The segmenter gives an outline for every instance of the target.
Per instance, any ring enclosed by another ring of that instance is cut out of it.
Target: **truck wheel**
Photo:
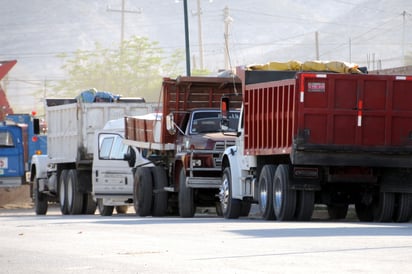
[[[96,209],[97,205],[95,201],[93,199],[92,195],[89,193],[85,194],[84,193],[83,200],[83,205],[82,214],[92,215],[95,214]]]
[[[226,167],[223,172],[222,179],[222,184],[220,188],[219,196],[221,204],[222,213],[225,219],[238,219],[241,214],[241,200],[232,198],[232,187],[230,167]]]
[[[293,220],[295,214],[296,206],[296,191],[291,189],[289,185],[289,169],[288,165],[279,165],[276,170],[274,179],[273,190],[273,203],[275,215],[278,220],[283,221],[289,220]]]
[[[184,218],[189,218],[193,217],[195,213],[195,209],[193,193],[193,189],[186,186],[186,176],[184,168],[181,168],[179,175],[179,191],[178,195],[179,203],[179,215]]]
[[[67,204],[68,210],[71,215],[75,215],[80,214],[82,213],[83,205],[83,193],[79,192],[78,187],[78,181],[77,170],[73,169],[72,169],[68,171],[67,176]]]
[[[345,219],[347,215],[348,209],[348,204],[328,204],[327,207],[329,218],[333,220]]]
[[[260,212],[263,219],[268,220],[274,220],[275,218],[272,200],[273,200],[273,182],[274,176],[276,169],[276,165],[264,165],[261,172],[259,179],[258,192],[259,190],[258,203]]]
[[[39,183],[37,179],[36,180],[34,184],[34,199],[35,211],[36,215],[44,215],[47,213],[48,207],[48,203],[47,196],[40,192],[39,189]]]
[[[297,191],[297,195],[296,208],[295,216],[296,220],[301,221],[307,221],[311,220],[314,208],[315,195],[315,191],[301,190]]]
[[[81,214],[93,215],[95,213],[97,205],[95,201],[94,201],[91,193],[84,193],[83,196],[83,206]],[[78,173],[78,181],[81,186],[85,186],[87,190],[87,191],[91,191],[91,188],[89,190],[89,186],[91,187],[92,183],[92,176],[91,172],[84,171]]]
[[[98,200],[97,198],[97,207],[99,212],[101,216],[112,216],[114,208],[114,206],[105,206],[103,203],[103,199],[99,198]]]
[[[379,195],[379,199],[373,203],[373,209],[374,221],[379,222],[391,222],[393,217],[394,210],[395,204],[395,195],[394,193],[386,192],[380,192]]]
[[[128,211],[128,206],[126,205],[122,205],[124,206],[117,206],[115,207],[116,209],[117,214],[126,214]]]
[[[396,205],[394,215],[394,219],[392,219],[396,222],[408,222],[411,220],[412,216],[412,194],[406,193],[397,193],[395,199],[396,197]]]
[[[168,203],[168,194],[165,190],[164,188],[168,186],[167,176],[166,172],[164,168],[160,166],[156,166],[151,170],[152,172],[153,184],[154,189],[153,194],[153,202],[152,215],[155,216],[160,217],[166,215],[167,211]]]
[[[67,182],[67,176],[68,170],[64,169],[63,169],[60,174],[59,181],[59,199],[60,209],[62,214],[65,215],[69,214],[68,208],[67,205],[67,185],[66,180]]]
[[[369,222],[373,221],[373,208],[371,204],[369,205],[360,202],[356,202],[358,203],[355,203],[355,208],[358,219],[362,222]]]
[[[133,197],[134,207],[137,214],[142,217],[147,216],[151,214],[153,192],[152,191],[152,176],[151,171],[149,167],[141,167],[136,170],[134,178],[134,186]]]

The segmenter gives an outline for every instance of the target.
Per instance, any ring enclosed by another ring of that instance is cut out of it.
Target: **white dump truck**
[[[156,111],[156,105],[147,103],[141,98],[116,99],[110,102],[98,100],[86,102],[79,98],[74,99],[46,99],[46,117],[48,128],[47,140],[48,146],[48,155],[33,155],[30,178],[33,185],[33,196],[36,214],[43,215],[47,213],[48,203],[53,202],[59,203],[62,214],[94,214],[97,205],[92,196],[92,176],[93,154],[95,150],[95,132],[102,129],[109,120],[122,118],[127,115],[141,115]]]

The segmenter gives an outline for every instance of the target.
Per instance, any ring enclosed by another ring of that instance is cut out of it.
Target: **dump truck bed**
[[[412,76],[389,76],[358,74],[357,75],[332,73],[283,72],[269,71],[242,71],[241,76],[244,87],[244,107],[245,153],[249,155],[289,155],[293,164],[329,164],[333,162],[341,165],[412,166],[410,158],[412,151]]]
[[[172,149],[175,142],[176,136],[168,133],[166,129],[166,122],[165,117],[170,113],[174,112],[174,120],[177,125],[181,126],[188,111],[201,108],[219,108],[222,95],[234,94],[238,92],[239,96],[234,100],[235,106],[240,107],[241,103],[241,86],[238,78],[222,77],[179,77],[176,79],[164,78],[162,86],[162,103],[163,107],[159,115],[138,117],[139,116],[130,116],[125,118],[126,130],[126,143],[131,144],[130,141],[137,141],[140,145],[155,143],[162,145],[159,147],[168,147]]]
[[[59,163],[90,162],[93,158],[94,134],[96,130],[102,129],[107,121],[122,118],[126,115],[141,115],[154,111],[155,105],[147,103],[124,102],[108,103],[90,103],[78,102],[73,99],[46,99],[47,107],[48,135],[47,133],[48,151],[48,155],[52,163]]]

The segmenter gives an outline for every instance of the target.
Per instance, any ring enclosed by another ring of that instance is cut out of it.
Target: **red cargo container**
[[[297,73],[294,79],[275,81],[245,85],[244,94],[244,113],[245,153],[249,155],[264,155],[291,154],[292,164],[310,164],[314,165],[331,164],[331,160],[336,160],[338,165],[346,165],[411,167],[412,139],[412,77],[396,76],[356,75],[323,73]]]

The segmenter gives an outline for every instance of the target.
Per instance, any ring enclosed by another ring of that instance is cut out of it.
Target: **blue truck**
[[[0,187],[14,187],[19,186],[28,182],[26,174],[30,171],[31,161],[32,156],[36,154],[47,154],[47,147],[46,126],[42,129],[38,128],[42,125],[32,114],[8,114],[3,121],[0,122]],[[41,134],[35,134],[35,132],[39,133]]]

